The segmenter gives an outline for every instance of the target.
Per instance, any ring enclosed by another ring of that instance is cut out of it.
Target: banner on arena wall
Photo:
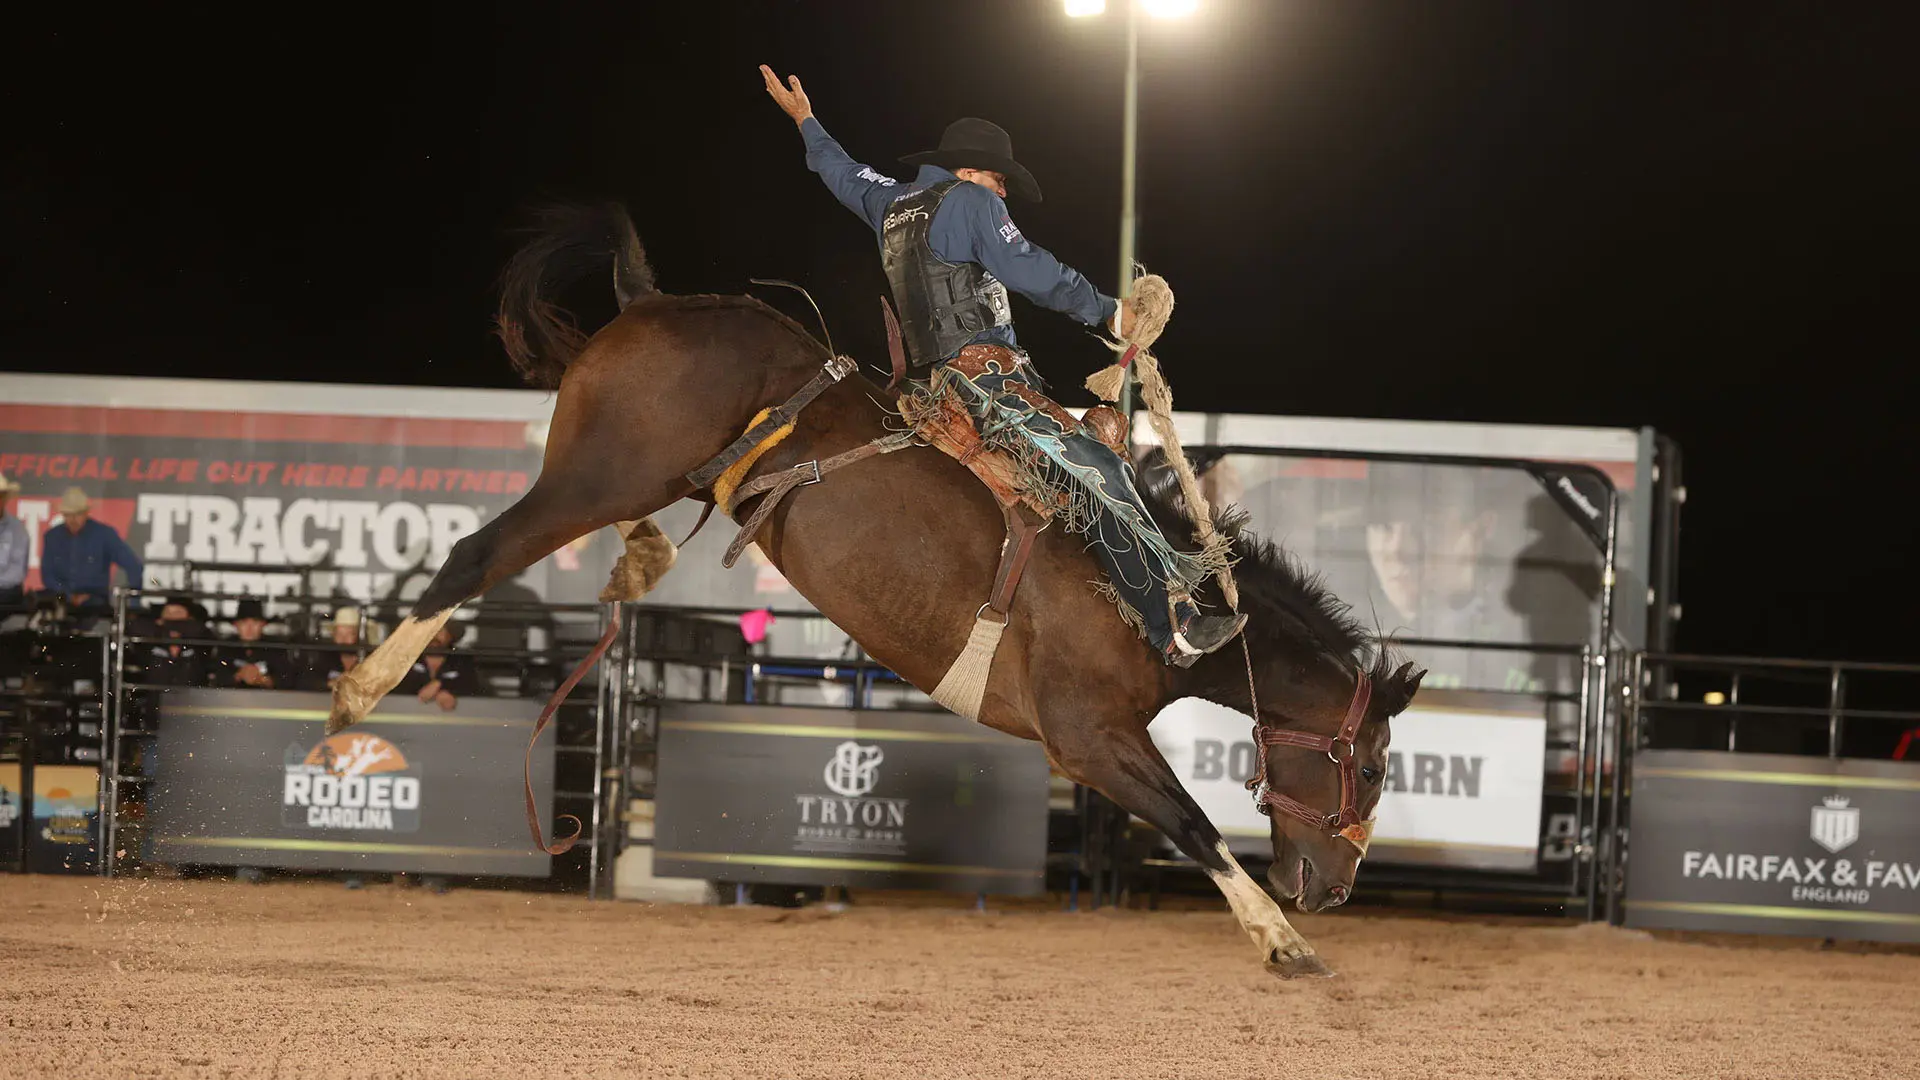
[[[456,542],[521,496],[537,475],[542,451],[525,422],[252,412],[241,409],[152,409],[0,403],[0,471],[23,486],[14,511],[26,524],[30,539],[28,588],[38,588],[42,538],[57,521],[61,493],[75,485],[89,494],[92,516],[116,529],[145,563],[148,587],[180,587],[186,562],[239,564],[243,569],[210,572],[193,584],[210,590],[272,595],[299,591],[300,579],[289,567],[315,566],[314,591],[368,600],[422,587]],[[206,397],[215,406],[223,387],[210,382]],[[287,384],[287,399],[299,401],[303,387]]]
[[[1633,766],[1626,913],[1628,925],[1649,928],[1708,930],[1920,943],[1920,764],[1743,753],[1654,750],[1636,753]]]
[[[1509,649],[1475,649],[1474,642],[1524,643],[1558,648],[1594,640],[1602,591],[1601,548],[1608,495],[1603,475],[1629,496],[1637,483],[1632,460],[1548,462],[1520,468],[1269,455],[1250,450],[1224,454],[1200,478],[1217,503],[1237,504],[1249,514],[1249,529],[1277,539],[1368,621],[1404,638],[1425,639],[1418,651],[1427,690],[1478,690],[1523,693],[1574,692],[1580,683],[1577,656]],[[1637,554],[1631,542],[1635,524],[1630,497],[1621,505],[1619,595],[1632,596]]]
[[[157,862],[382,872],[446,873],[546,877],[551,858],[531,845],[524,812],[523,757],[541,703],[535,700],[463,698],[452,712],[400,695],[388,698],[364,721],[331,738],[323,733],[330,700],[327,694],[245,690],[170,690],[163,701],[152,757],[146,858]],[[552,806],[554,743],[550,727],[533,749],[532,778],[539,805]]]
[[[667,703],[660,721],[654,872],[658,875],[753,882],[937,889],[1029,895],[1043,891],[1049,767],[1039,745],[1004,735],[947,713]]]
[[[1422,691],[1412,708],[1392,719],[1389,761],[1368,862],[1526,872],[1536,869],[1542,825],[1546,722],[1538,701],[1497,695]],[[1259,813],[1246,786],[1258,765],[1247,715],[1191,697],[1170,704],[1151,724],[1152,738],[1186,788],[1235,850],[1257,855],[1270,853],[1270,819]]]
[[[91,873],[96,869],[100,838],[99,788],[100,772],[96,766],[35,765],[31,769],[32,798],[27,840],[29,870],[38,873]]]
[[[21,869],[24,859],[24,839],[26,831],[27,802],[23,784],[23,771],[20,762],[0,762],[0,863],[11,869]]]

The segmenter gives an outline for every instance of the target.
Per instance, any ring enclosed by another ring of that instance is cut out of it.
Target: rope
[[[1087,379],[1088,388],[1110,400],[1116,398],[1122,383],[1111,376],[1117,369],[1123,381],[1129,367],[1140,382],[1142,403],[1146,405],[1151,426],[1162,443],[1169,466],[1173,469],[1195,528],[1195,538],[1205,550],[1226,544],[1215,529],[1212,510],[1184,453],[1172,418],[1173,406],[1171,390],[1150,347],[1163,333],[1174,307],[1174,294],[1163,277],[1148,274],[1136,277],[1130,301],[1135,318],[1132,335],[1106,344],[1122,356],[1121,362]],[[1217,575],[1228,606],[1237,612],[1239,607],[1237,587],[1229,560],[1224,560]]]

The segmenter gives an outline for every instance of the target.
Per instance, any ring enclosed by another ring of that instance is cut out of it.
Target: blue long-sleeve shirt
[[[962,183],[944,199],[929,226],[928,243],[935,256],[949,263],[978,263],[1010,289],[1047,308],[1066,314],[1088,326],[1109,324],[1118,301],[1097,291],[1081,273],[1061,263],[1054,255],[1027,240],[1012,221],[1004,200],[982,184]],[[838,200],[868,224],[879,238],[888,207],[897,199],[955,177],[948,169],[923,164],[912,183],[904,184],[852,159],[814,117],[800,124],[809,168],[816,172]],[[1016,346],[1011,325],[983,329],[972,341]]]
[[[131,587],[142,585],[144,563],[112,527],[90,518],[76,534],[62,522],[51,526],[43,538],[41,568],[43,586],[47,591],[87,595],[95,601],[104,601],[110,594],[111,567],[118,564],[123,570]]]
[[[10,514],[0,514],[0,592],[23,585],[28,566],[29,543],[30,539],[24,522]]]

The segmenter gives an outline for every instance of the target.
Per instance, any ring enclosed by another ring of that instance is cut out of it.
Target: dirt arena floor
[[[1225,911],[1066,913],[1033,905],[980,914],[954,907],[857,904],[847,910],[656,906],[461,889],[443,896],[378,884],[357,892],[321,883],[131,882],[0,876],[0,1077],[220,1078],[909,1077],[1502,1078],[1920,1076],[1910,1014],[1920,995],[1920,954],[1757,939],[1680,940],[1545,922],[1346,914],[1297,920],[1341,974],[1336,980],[1284,983],[1264,974]]]

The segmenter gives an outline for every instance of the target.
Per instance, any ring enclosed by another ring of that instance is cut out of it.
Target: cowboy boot
[[[1167,663],[1183,668],[1190,667],[1201,656],[1214,652],[1234,639],[1244,629],[1249,617],[1243,613],[1214,616],[1201,615],[1190,599],[1183,598],[1172,605],[1175,629],[1166,652]]]

